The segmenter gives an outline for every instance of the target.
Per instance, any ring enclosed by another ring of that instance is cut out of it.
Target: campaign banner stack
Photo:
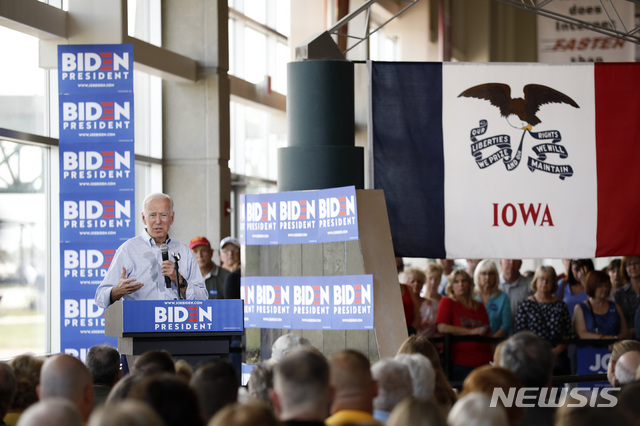
[[[244,328],[343,330],[360,330],[373,329],[373,275],[344,275],[340,276],[303,276],[299,277],[281,276],[241,276],[241,297],[244,301]],[[357,241],[359,237],[356,195],[354,186],[316,190],[261,194],[247,194],[240,197],[240,239],[244,245],[314,244],[347,241]]]
[[[60,221],[60,251],[61,271],[60,290],[61,316],[60,333],[61,351],[84,359],[89,347],[103,343],[117,344],[116,338],[104,336],[104,310],[94,303],[95,290],[104,277],[116,250],[122,242],[135,235],[133,45],[60,45],[58,49],[59,117]]]
[[[328,189],[262,194],[246,194],[241,197],[241,240],[247,245],[310,244],[354,240],[358,240],[357,209],[355,186]]]

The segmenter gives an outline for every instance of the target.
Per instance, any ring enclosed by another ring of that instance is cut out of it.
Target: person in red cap
[[[189,244],[189,247],[193,253],[199,266],[201,274],[204,278],[206,287],[209,295],[209,299],[224,299],[224,283],[229,271],[218,266],[213,260],[214,250],[206,237],[199,236],[192,239]]]

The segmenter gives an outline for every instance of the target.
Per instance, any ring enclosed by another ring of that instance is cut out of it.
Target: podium
[[[136,357],[149,350],[166,350],[176,359],[183,359],[195,369],[201,364],[211,360],[221,358],[230,360],[237,372],[241,371],[240,356],[229,356],[234,350],[231,343],[241,340],[244,332],[243,319],[243,301],[239,299],[232,300],[158,300],[142,301],[122,300],[114,303],[105,311],[105,335],[118,338],[118,349],[120,353],[126,355],[128,364],[132,366]]]

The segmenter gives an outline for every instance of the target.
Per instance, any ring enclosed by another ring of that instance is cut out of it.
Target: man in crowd
[[[613,385],[614,387],[626,385],[636,380],[636,372],[640,364],[640,351],[632,350],[622,354],[615,365],[614,374],[614,381]]]
[[[222,264],[222,267],[230,272],[233,272],[239,269],[241,265],[240,254],[240,242],[236,238],[228,236],[222,239],[220,243],[220,256]]]
[[[518,307],[521,301],[525,299],[530,293],[531,278],[525,277],[519,272],[523,262],[519,259],[500,259],[500,266],[502,270],[500,277],[499,289],[509,297],[512,316],[515,316]]]
[[[87,422],[90,415],[93,409],[93,382],[91,374],[89,370],[79,359],[67,354],[58,354],[46,360],[41,370],[40,383],[37,389],[40,401],[43,401],[50,398],[60,397],[71,401],[77,409],[83,421]]]
[[[92,346],[87,353],[86,360],[86,364],[93,378],[94,404],[94,408],[103,404],[108,396],[113,386],[119,381],[123,374],[123,372],[120,367],[120,355],[117,349],[107,344]]]
[[[38,402],[30,406],[21,416],[19,422],[20,426],[82,426],[83,423],[76,407],[72,402],[67,399],[58,397],[52,397]]]
[[[193,253],[202,274],[210,299],[224,299],[224,283],[226,276],[231,272],[219,266],[213,260],[214,250],[211,246],[209,241],[206,237],[200,236],[192,239],[189,244],[189,247]]]
[[[307,349],[298,349],[285,356],[280,362],[275,365],[274,376],[274,386],[270,394],[276,413],[281,421],[288,426],[298,425],[315,426],[325,426],[324,420],[328,417],[333,395],[330,380],[329,364],[323,355],[313,350]]]
[[[617,386],[615,377],[616,365],[623,354],[624,354],[630,351],[640,351],[640,342],[635,340],[629,339],[625,339],[614,343],[611,349],[611,356],[610,356],[607,368],[607,376],[609,383],[613,386]]]
[[[335,390],[335,394],[331,408],[331,416],[324,421],[328,425],[354,424],[381,425],[383,424],[373,418],[373,401],[378,393],[377,383],[372,378],[370,362],[364,354],[354,350],[346,349],[332,355],[329,361],[331,374],[331,384]]]
[[[207,291],[197,263],[191,251],[186,245],[169,237],[169,230],[174,220],[173,200],[167,195],[160,193],[147,195],[142,204],[142,218],[145,228],[141,234],[124,242],[117,250],[105,277],[96,290],[95,299],[97,305],[105,309],[119,299],[132,300],[170,300],[179,298],[204,300],[208,298]],[[178,257],[180,261],[179,273],[176,273],[174,261]]]
[[[378,385],[378,395],[374,398],[373,403],[374,410],[373,414],[375,419],[383,423],[386,423],[391,412],[402,400],[409,396],[413,395],[413,384],[410,372],[408,366],[398,361],[391,359],[384,359],[375,363],[371,369],[372,376]]]
[[[502,343],[500,353],[499,366],[506,368],[516,374],[522,382],[523,387],[536,389],[538,393],[551,386],[552,373],[555,359],[549,343],[530,331],[520,331]],[[535,406],[526,409],[524,417],[520,426],[554,424],[555,410],[552,406],[539,405],[536,397]]]

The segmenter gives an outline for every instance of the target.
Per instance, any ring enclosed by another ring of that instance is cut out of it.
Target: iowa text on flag
[[[372,119],[371,140],[374,158],[374,188],[384,189],[395,251],[398,256],[445,258],[572,258],[640,254],[640,64],[551,64],[385,63],[371,62],[370,66]]]

